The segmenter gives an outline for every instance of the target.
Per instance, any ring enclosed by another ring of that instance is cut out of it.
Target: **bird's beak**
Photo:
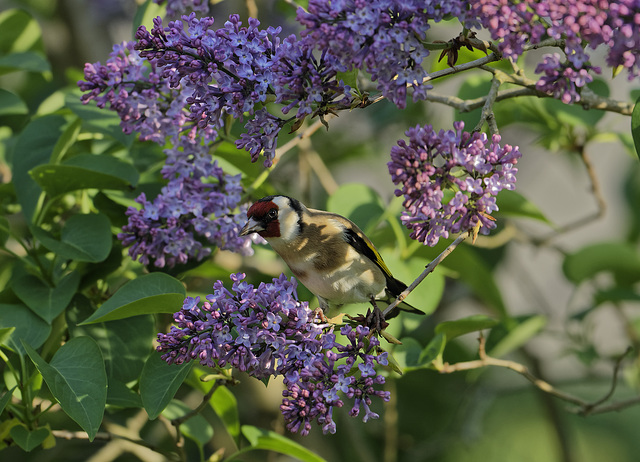
[[[240,233],[239,236],[245,236],[249,234],[265,230],[264,226],[252,218],[250,218],[246,224],[245,224]]]

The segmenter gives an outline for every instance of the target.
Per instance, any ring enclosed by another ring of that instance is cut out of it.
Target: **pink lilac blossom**
[[[452,234],[468,231],[481,224],[480,232],[486,234],[497,225],[488,216],[497,209],[496,196],[503,189],[514,190],[517,170],[515,166],[521,154],[518,148],[508,145],[500,146],[500,136],[494,135],[490,141],[485,134],[464,132],[464,122],[454,122],[454,129],[436,131],[431,125],[419,126],[406,130],[410,141],[399,140],[398,145],[393,147],[388,167],[394,184],[399,185],[394,194],[404,197],[402,221],[412,232],[410,237],[430,246],[435,246],[441,237],[447,238]]]

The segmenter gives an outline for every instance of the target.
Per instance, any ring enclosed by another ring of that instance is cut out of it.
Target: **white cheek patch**
[[[286,212],[280,214],[278,218],[280,225],[281,238],[286,241],[289,241],[297,236],[298,226],[298,215],[295,211],[291,211],[287,210]]]

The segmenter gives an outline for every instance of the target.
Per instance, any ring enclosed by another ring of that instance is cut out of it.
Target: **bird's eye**
[[[272,209],[267,213],[267,217],[270,219],[274,219],[277,217],[278,213],[276,209]]]

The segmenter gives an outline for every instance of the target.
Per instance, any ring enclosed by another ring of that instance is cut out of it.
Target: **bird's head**
[[[258,200],[248,209],[247,213],[248,221],[240,232],[240,236],[244,236],[255,232],[265,239],[276,238],[291,239],[300,232],[302,211],[303,205],[295,199],[286,196],[278,195],[276,196],[268,196]]]

